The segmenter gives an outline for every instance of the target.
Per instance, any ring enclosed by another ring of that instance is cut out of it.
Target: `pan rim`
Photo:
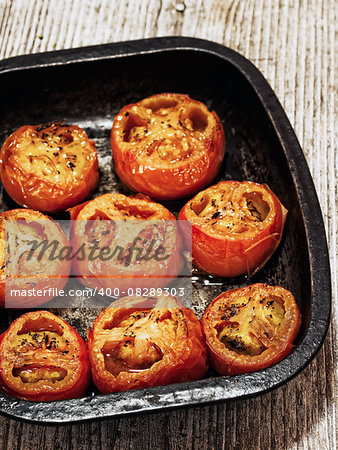
[[[164,37],[145,39],[18,56],[0,61],[0,76],[5,73],[87,62],[91,62],[174,51],[193,51],[211,54],[233,65],[247,80],[257,95],[270,120],[284,153],[297,193],[305,228],[309,258],[311,284],[312,306],[309,323],[303,339],[290,355],[275,365],[260,371],[228,378],[221,377],[114,394],[93,396],[84,398],[45,403],[36,403],[12,398],[0,392],[0,412],[12,417],[33,422],[56,424],[64,424],[97,419],[97,411],[100,411],[100,418],[119,417],[129,414],[233,400],[262,394],[276,388],[289,381],[304,369],[313,359],[323,344],[328,329],[331,311],[331,287],[329,258],[325,230],[317,194],[302,150],[291,125],[283,109],[271,87],[257,68],[243,56],[231,49],[210,41],[187,37]],[[75,410],[71,417],[65,413],[66,406]],[[208,396],[202,392],[208,387]]]

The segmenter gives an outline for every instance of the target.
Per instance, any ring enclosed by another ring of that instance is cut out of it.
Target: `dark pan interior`
[[[194,279],[193,306],[199,318],[212,299],[225,290],[258,282],[280,285],[288,289],[294,294],[302,315],[302,325],[297,341],[299,345],[306,335],[311,313],[311,277],[308,248],[304,221],[297,191],[279,138],[267,113],[254,89],[236,66],[214,54],[190,49],[179,49],[147,54],[139,54],[114,58],[44,67],[37,67],[0,74],[0,145],[14,129],[26,124],[37,124],[52,121],[60,121],[81,126],[95,142],[98,151],[101,177],[95,196],[114,191],[129,193],[120,184],[113,170],[109,138],[113,118],[124,105],[159,92],[176,92],[185,93],[207,104],[209,108],[216,111],[224,125],[226,141],[226,155],[218,179],[250,180],[269,185],[289,211],[283,239],[277,250],[266,266],[249,280],[245,277],[233,279],[220,279],[199,275]],[[57,310],[59,315],[66,319],[84,336],[87,328],[98,314],[96,310],[70,310]],[[1,313],[0,331],[5,330],[13,319],[22,313],[18,311],[5,311]],[[0,198],[1,211],[14,208],[16,204],[1,189]],[[166,205],[174,212],[178,212],[183,202]],[[209,380],[214,382],[217,376],[210,371]],[[62,420],[77,420],[70,415]],[[55,218],[67,218],[64,213]],[[247,395],[251,394],[249,386]]]

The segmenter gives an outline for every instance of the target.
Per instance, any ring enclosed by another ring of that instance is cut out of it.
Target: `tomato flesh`
[[[169,341],[174,340],[176,335],[175,324],[171,321],[171,316],[164,319],[158,316],[155,323],[149,320],[150,310],[138,310],[133,312],[125,319],[119,323],[118,327],[125,330],[124,336],[126,339],[113,349],[108,341],[102,349],[105,359],[106,369],[116,376],[122,371],[129,372],[136,372],[148,369],[154,364],[163,358],[163,353],[159,346],[155,342],[161,342],[161,336],[166,335]]]
[[[217,372],[223,375],[232,375],[259,370],[274,364],[289,354],[292,349],[292,344],[298,333],[300,325],[300,314],[296,303],[291,293],[285,289],[264,284],[256,284],[248,287],[231,290],[220,295],[209,305],[204,314],[201,321],[209,352],[211,363]]]
[[[67,125],[59,123],[52,123],[34,126],[29,125],[21,127],[8,137],[2,147],[0,155],[1,162],[0,173],[2,182],[7,192],[19,205],[50,213],[64,210],[85,200],[94,190],[98,181],[98,161],[95,146],[88,138],[84,130],[77,126]]]
[[[13,396],[33,401],[51,401],[79,397],[83,395],[87,389],[89,382],[89,364],[87,352],[84,342],[75,330],[64,321],[47,311],[34,311],[23,315],[13,322],[9,329],[0,336],[0,387],[6,392]]]
[[[122,182],[133,191],[145,193],[155,199],[162,200],[175,199],[190,195],[209,184],[218,172],[225,151],[224,132],[219,119],[215,112],[210,112],[204,104],[190,98],[186,95],[165,93],[155,95],[124,107],[114,119],[111,135],[111,143],[114,160],[114,167]]]
[[[139,308],[147,300],[142,297],[128,297],[119,300],[128,304],[128,308],[112,305],[108,308],[95,320],[93,329],[89,330],[87,343],[89,352],[94,383],[102,393],[107,393],[199,379],[203,376],[207,369],[206,362],[206,350],[204,340],[198,320],[191,310],[184,308]]]
[[[105,194],[89,202],[71,209],[70,213],[73,220],[71,241],[73,248],[79,248],[84,245],[88,248],[90,243],[97,242],[100,248],[107,247],[114,250],[117,246],[123,247],[119,258],[109,258],[105,261],[85,259],[81,261],[73,259],[73,270],[83,284],[95,288],[109,288],[113,286],[115,290],[126,291],[131,287],[148,288],[164,287],[170,283],[180,272],[183,265],[183,259],[181,254],[182,242],[174,215],[166,208],[142,194],[128,197],[121,194]],[[160,262],[153,259],[131,260],[126,267],[125,263],[134,239],[138,239],[140,248],[146,253],[145,246],[151,242],[156,242],[157,247],[162,246],[165,250],[167,258]],[[132,221],[132,227],[128,226],[128,221]],[[140,221],[138,229],[136,221]]]
[[[259,298],[258,303],[256,297],[235,299],[230,306],[224,306],[225,313],[222,319],[226,320],[224,327],[218,335],[218,339],[230,350],[245,354],[252,356],[260,354],[265,350],[268,343],[267,339],[272,339],[278,332],[278,328],[283,325],[285,317],[285,310],[279,298],[272,299],[270,296]],[[228,320],[225,319],[229,316]]]
[[[51,242],[56,239],[61,248],[70,245],[60,225],[47,216],[37,211],[28,209],[14,209],[0,213],[0,307],[26,308],[39,306],[53,298],[53,293],[63,289],[68,279],[71,266],[70,261],[61,261],[56,258],[49,258],[52,249],[48,249],[39,259],[40,252],[35,252],[32,257],[28,258],[29,253],[27,248],[32,248],[29,243],[34,241],[39,243],[43,241]],[[28,295],[28,291],[33,285],[36,290],[47,291],[45,296],[36,296]],[[15,296],[8,296],[5,303],[6,291],[7,284],[7,294],[16,289],[27,292],[27,295]],[[6,258],[6,243],[10,250]],[[9,247],[9,240],[13,244]],[[12,224],[7,225],[10,220]],[[5,235],[7,229],[7,239]]]
[[[26,366],[15,368],[13,369],[12,373],[14,377],[19,377],[23,383],[36,383],[40,381],[45,381],[53,383],[63,380],[67,375],[67,370],[62,368],[56,367],[47,366],[26,365]]]
[[[223,181],[199,193],[183,207],[179,215],[181,221],[187,220],[192,223],[192,253],[194,265],[201,270],[216,276],[233,277],[245,274],[251,275],[261,268],[273,254],[281,239],[287,211],[272,191],[266,186],[251,182]],[[191,238],[188,234],[187,238]]]

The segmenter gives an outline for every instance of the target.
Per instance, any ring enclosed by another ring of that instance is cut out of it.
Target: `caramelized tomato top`
[[[142,194],[138,194],[134,196],[127,196],[117,193],[112,194],[105,194],[83,204],[70,209],[71,219],[84,220],[163,220],[175,220],[175,216],[166,208],[160,204],[153,201],[147,196]]]
[[[88,331],[88,345],[94,382],[102,392],[111,392],[165,384],[175,382],[198,379],[206,372],[206,354],[204,341],[199,322],[191,310],[186,309],[173,297],[160,296],[155,298],[137,297],[125,297],[102,312],[94,323],[93,330]],[[154,308],[149,306],[155,302]]]
[[[82,339],[74,329],[64,321],[48,311],[33,311],[25,314],[12,323],[8,331],[1,335],[0,340],[0,387],[12,395],[34,401],[45,401],[77,397],[84,393],[89,383],[89,364],[85,345]]]
[[[88,164],[91,160],[96,158],[96,152],[94,146],[90,145],[83,130],[76,126],[71,126],[55,123],[33,127],[27,126],[21,128],[21,133],[14,137],[10,145],[12,151],[8,159],[11,161],[15,160],[15,164],[23,173],[27,174],[31,173],[38,177],[44,178],[55,184],[66,185],[74,180],[79,180],[83,178]]]
[[[92,287],[103,286],[109,288],[113,287],[125,293],[129,288],[142,287],[152,288],[165,286],[180,274],[184,261],[181,254],[182,242],[175,217],[169,210],[142,194],[130,197],[120,194],[105,194],[84,204],[71,209],[70,213],[73,220],[72,226],[71,241],[74,248],[85,247],[88,257],[81,260],[73,259],[73,271],[80,279],[82,283]],[[90,249],[94,244],[97,248],[97,256],[94,260],[90,256]]]
[[[277,362],[288,354],[292,348],[292,344],[298,333],[300,322],[300,314],[296,303],[292,294],[284,288],[259,283],[254,285],[226,292],[217,297],[207,308],[202,319],[202,325],[214,366],[221,374],[234,374],[247,372],[264,368]]]
[[[36,251],[32,251],[35,244],[58,242],[59,248],[67,247],[69,243],[59,224],[47,216],[35,210],[23,209],[16,209],[0,213],[0,307],[5,306],[5,284],[8,288],[7,293],[8,294],[6,307],[33,307],[46,302],[52,298],[52,291],[47,295],[35,297],[27,293],[30,288],[42,289],[55,288],[62,289],[66,283],[70,272],[70,261],[65,261],[53,257],[53,246],[48,247],[40,256],[40,246]],[[20,289],[28,294],[16,297],[10,296],[11,289]]]
[[[127,311],[119,323],[116,323],[115,327],[106,333],[105,338],[108,338],[102,348],[106,368],[110,373],[116,377],[121,372],[133,372],[142,371],[151,367],[157,362],[162,360],[164,354],[168,352],[176,338],[178,322],[183,319],[183,313],[179,310],[171,312],[167,310],[145,310],[139,309],[135,310]],[[116,346],[116,341],[120,341],[120,344]]]
[[[143,100],[131,106],[117,119],[125,124],[122,131],[118,126],[115,131],[122,141],[121,145],[134,146],[136,159],[139,155],[144,162],[151,167],[167,167],[169,163],[171,167],[178,167],[189,158],[192,162],[200,158],[200,154],[205,152],[205,142],[211,140],[215,126],[220,126],[204,104],[193,100],[186,95],[174,94],[163,94],[159,97],[155,96]],[[142,140],[142,146],[139,145]]]
[[[179,214],[180,224],[184,230],[184,220],[190,221],[192,229],[192,253],[195,266],[204,271],[216,276],[233,277],[245,274],[251,275],[261,268],[273,254],[281,240],[287,211],[276,196],[267,186],[248,181],[241,182],[235,181],[223,181],[199,193],[183,207]],[[191,231],[190,237],[186,226],[187,239],[191,239]]]
[[[250,237],[264,230],[276,220],[281,218],[281,210],[280,203],[276,197],[267,186],[248,181],[244,182],[230,181],[225,181],[213,186],[198,194],[188,203],[188,207],[185,207],[185,212],[187,219],[192,221],[196,225],[203,230],[213,235],[233,239]]]
[[[210,112],[204,104],[182,94],[171,94],[158,94],[135,103],[125,106],[115,118],[111,135],[111,141],[116,171],[123,182],[131,189],[145,193],[156,199],[173,199],[189,195],[208,184],[216,175],[223,157],[225,148],[223,128],[218,117],[215,112]]]
[[[48,212],[52,212],[64,209],[85,199],[95,187],[98,179],[98,167],[96,151],[93,143],[88,138],[84,130],[77,126],[66,125],[59,123],[53,123],[36,126],[24,126],[20,128],[7,138],[1,150],[1,176],[4,186],[11,197],[19,204]]]

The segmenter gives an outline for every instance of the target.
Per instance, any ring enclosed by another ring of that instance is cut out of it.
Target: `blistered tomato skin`
[[[68,279],[72,262],[58,258],[51,258],[52,246],[40,256],[40,249],[36,250],[29,259],[29,249],[34,248],[29,244],[35,241],[38,244],[44,241],[49,242],[56,241],[59,250],[70,245],[59,224],[46,215],[34,210],[26,209],[16,209],[0,213],[0,308],[7,306],[14,308],[29,308],[38,306],[52,299],[59,290],[63,289]],[[8,291],[18,289],[25,293],[6,301],[6,283],[8,283]],[[18,244],[7,247],[11,251],[6,255],[6,231],[8,239],[15,239]],[[35,291],[40,290],[46,293],[41,296],[36,296],[29,294],[29,290],[34,287]],[[12,231],[9,221],[13,221],[16,226]],[[8,278],[6,282],[6,269]]]
[[[260,283],[243,288],[231,290],[220,295],[208,306],[201,320],[201,324],[208,348],[210,364],[221,375],[233,375],[255,371],[271,366],[287,356],[293,348],[293,343],[297,336],[301,321],[299,310],[292,294],[284,288]]]
[[[87,350],[84,342],[75,329],[60,318],[48,311],[36,311],[27,313],[15,320],[7,331],[0,336],[0,389],[12,396],[31,401],[48,401],[61,400],[81,397],[87,390],[90,378],[90,369]]]
[[[156,307],[150,308],[144,305],[146,299],[143,297],[127,298],[129,307],[116,307],[112,305],[101,313],[94,322],[93,329],[89,329],[87,342],[91,366],[93,381],[102,394],[150,387],[180,382],[198,380],[206,373],[207,367],[206,361],[207,355],[204,338],[201,330],[200,323],[192,311],[181,306],[173,307]]]
[[[50,213],[61,211],[82,202],[91,195],[98,182],[98,164],[96,150],[93,142],[89,140],[84,130],[77,126],[67,125],[59,123],[53,123],[34,126],[28,125],[21,127],[8,137],[2,147],[0,154],[0,176],[6,191],[15,202],[22,206]]]
[[[182,94],[164,93],[152,96],[135,103],[124,106],[114,120],[111,135],[111,144],[113,153],[115,170],[122,181],[130,190],[146,194],[157,200],[171,200],[189,196],[211,183],[218,173],[225,151],[224,129],[216,113],[211,111],[202,103]]]
[[[133,257],[127,264],[123,263],[117,253],[114,257],[105,256],[105,260],[98,258],[92,261],[88,258],[79,259],[73,258],[73,271],[82,283],[89,287],[101,289],[119,289],[122,293],[134,287],[145,288],[154,288],[166,286],[180,273],[183,265],[183,259],[181,252],[183,245],[175,216],[164,206],[151,200],[148,196],[141,194],[131,196],[116,193],[112,194],[105,194],[69,210],[72,221],[71,242],[73,248],[77,249],[83,246],[88,249],[95,241],[100,249],[109,248],[112,252],[120,246],[127,250],[137,239],[139,248],[143,249],[143,256],[151,242],[156,242],[163,247],[165,254],[161,262],[154,258],[135,260],[136,252],[132,253]],[[139,229],[136,222],[129,225],[130,221],[140,221]]]
[[[196,267],[208,273],[216,276],[233,277],[245,274],[251,275],[261,268],[265,264],[275,251],[281,239],[287,214],[287,210],[268,186],[248,181],[241,182],[235,181],[223,181],[199,193],[183,207],[179,215],[181,221],[190,221],[193,230],[187,235],[187,239],[192,239],[192,250],[193,262]]]

